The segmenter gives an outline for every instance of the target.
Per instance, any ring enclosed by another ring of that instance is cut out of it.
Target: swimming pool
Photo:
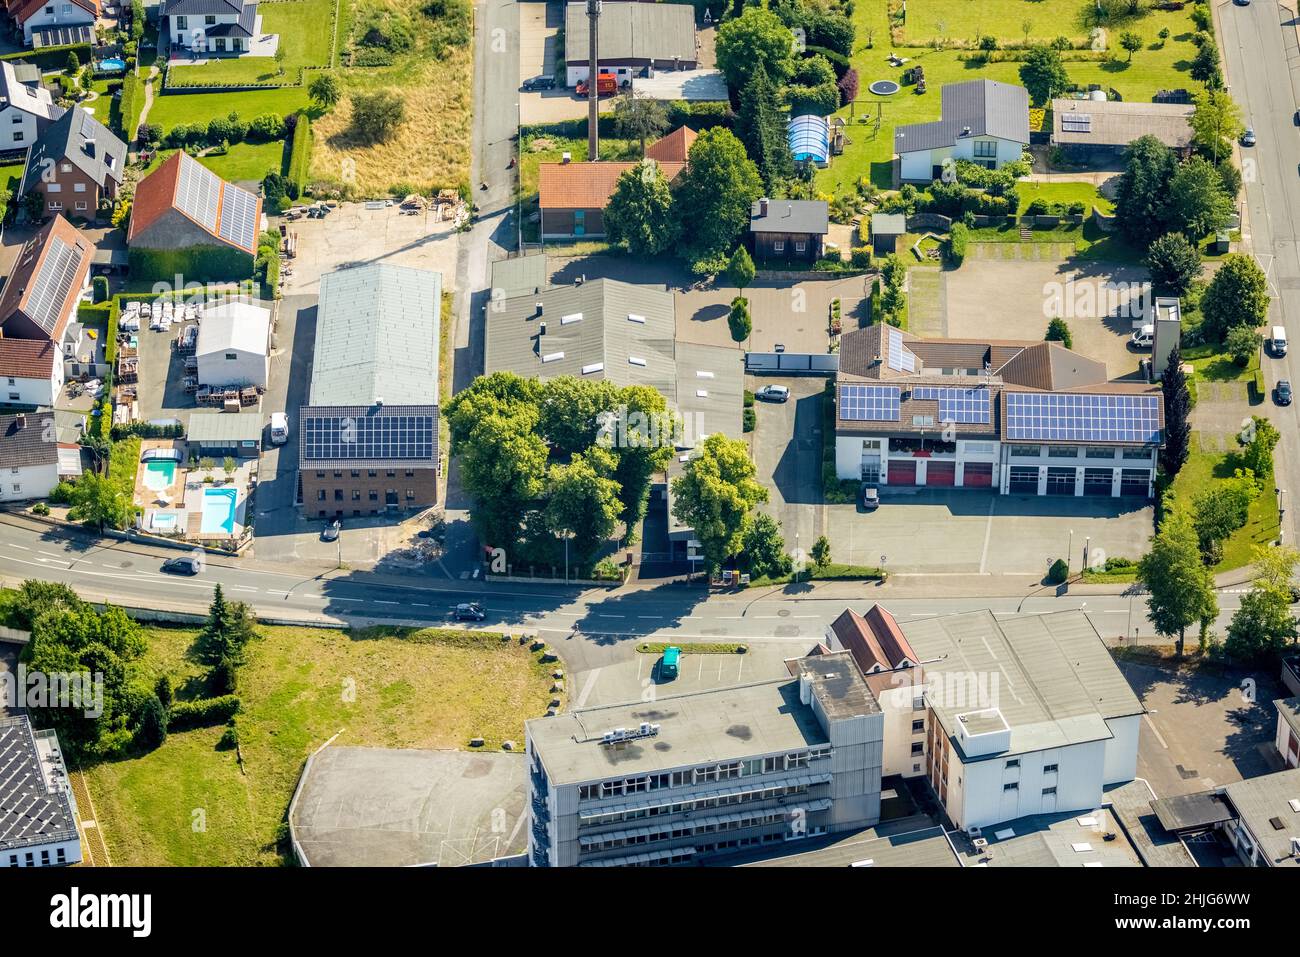
[[[236,490],[232,488],[210,488],[203,491],[201,532],[205,534],[233,534],[236,508]]]
[[[100,61],[98,65],[100,71],[105,72],[123,72],[126,66],[125,61],[119,58],[107,58]]]
[[[151,515],[150,526],[152,530],[162,532],[172,532],[176,530],[177,526],[177,515],[174,513],[166,513],[156,512]]]
[[[163,491],[170,487],[174,481],[177,464],[175,461],[159,460],[152,460],[144,463],[144,470],[143,481],[146,487],[155,491]]]

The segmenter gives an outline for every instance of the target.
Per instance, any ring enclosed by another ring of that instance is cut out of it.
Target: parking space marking
[[[1164,750],[1168,750],[1168,745],[1167,743],[1152,720],[1149,714],[1145,714],[1143,717]]]

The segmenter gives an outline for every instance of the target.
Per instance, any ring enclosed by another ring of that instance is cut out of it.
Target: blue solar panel
[[[991,420],[990,393],[987,388],[966,388],[922,386],[912,388],[912,395],[914,399],[938,401],[938,416],[941,421],[962,424],[989,424]]]
[[[845,385],[840,387],[839,398],[839,419],[843,421],[888,421],[897,422],[900,417],[900,389],[894,386]]]
[[[1116,442],[1154,444],[1160,442],[1159,397],[1151,395],[1037,394],[1008,392],[1006,396],[1007,408],[1006,436],[1010,440],[1050,440],[1092,442]]]
[[[433,414],[394,414],[378,416],[306,413],[302,414],[302,429],[306,460],[335,460],[354,461],[377,460],[431,460],[435,452],[437,421]]]

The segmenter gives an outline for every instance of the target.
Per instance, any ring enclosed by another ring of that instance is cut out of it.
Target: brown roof
[[[1021,352],[1041,343],[1027,340],[1010,340],[924,339],[899,329],[905,349],[919,360],[915,374],[889,368],[889,326],[878,323],[864,329],[850,331],[841,338],[840,357],[840,372],[851,375],[874,379],[910,378],[928,373],[939,374],[944,370],[971,370],[974,375],[982,373],[987,362],[995,371]]]
[[[539,207],[544,208],[587,209],[604,208],[616,189],[618,178],[624,173],[640,165],[635,162],[582,162],[578,163],[545,163],[540,165],[539,186]],[[685,167],[685,163],[660,163],[664,176],[671,182]]]
[[[682,126],[668,134],[647,148],[645,154],[647,158],[654,159],[662,163],[678,162],[687,163],[690,148],[698,137],[697,133],[689,127]]]
[[[168,210],[172,208],[180,173],[181,151],[177,151],[137,185],[132,204],[127,238],[128,244],[141,232],[152,224]]]
[[[127,238],[128,246],[171,209],[188,219],[219,242],[253,255],[257,249],[262,211],[262,198],[254,193],[248,193],[254,204],[250,207],[234,204],[232,197],[244,191],[223,179],[182,151],[176,151],[153,172],[137,185],[132,207]],[[193,163],[198,167],[191,175],[210,177],[217,183],[217,193],[212,213],[215,225],[200,221],[192,211],[197,204],[177,195],[186,163]],[[241,244],[239,228],[226,231],[226,215],[231,211],[238,227],[238,220],[248,217],[252,223],[250,234]]]
[[[15,0],[9,6],[9,11],[19,25],[23,24],[32,16],[48,4],[50,0]],[[100,5],[98,0],[71,0],[69,1],[81,7],[98,18],[100,14]]]
[[[1056,342],[1040,342],[1022,350],[1009,361],[994,370],[1006,383],[1044,391],[1058,391],[1104,383],[1106,379],[1106,364],[1085,357],[1068,349]]]
[[[64,331],[89,274],[92,255],[91,245],[62,214],[56,214],[47,225],[23,246],[0,295],[0,335],[15,336],[12,328],[18,326],[14,316],[21,315],[27,324],[41,326],[39,334],[31,334],[27,337],[61,341]],[[49,321],[43,316],[36,316],[30,311],[32,294],[37,285],[50,251],[56,244],[55,239],[78,253],[72,275],[68,277],[66,294],[60,303],[50,304]],[[12,322],[9,332],[3,331]]]
[[[27,378],[49,379],[52,374],[54,359],[57,353],[56,345],[50,341],[7,338],[0,338],[0,375]]]
[[[893,616],[879,605],[874,604],[865,617],[847,608],[830,626],[843,647],[851,653],[864,674],[874,670],[892,670],[908,662],[919,664],[916,654],[899,628]]]
[[[1145,135],[1153,135],[1167,146],[1180,149],[1190,147],[1194,138],[1190,121],[1195,109],[1193,104],[1158,103],[1134,101],[1102,101],[1057,99],[1052,101],[1053,113],[1053,142],[1060,144],[1092,145],[1109,147],[1124,146]],[[1071,129],[1065,129],[1066,118],[1088,117],[1071,125]]]

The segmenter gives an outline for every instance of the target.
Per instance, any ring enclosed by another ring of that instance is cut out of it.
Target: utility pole
[[[598,50],[599,18],[601,11],[601,0],[587,0],[587,13],[589,20],[589,53],[588,60],[589,66],[588,89],[588,161],[593,162],[598,161],[598,127],[599,67]]]

